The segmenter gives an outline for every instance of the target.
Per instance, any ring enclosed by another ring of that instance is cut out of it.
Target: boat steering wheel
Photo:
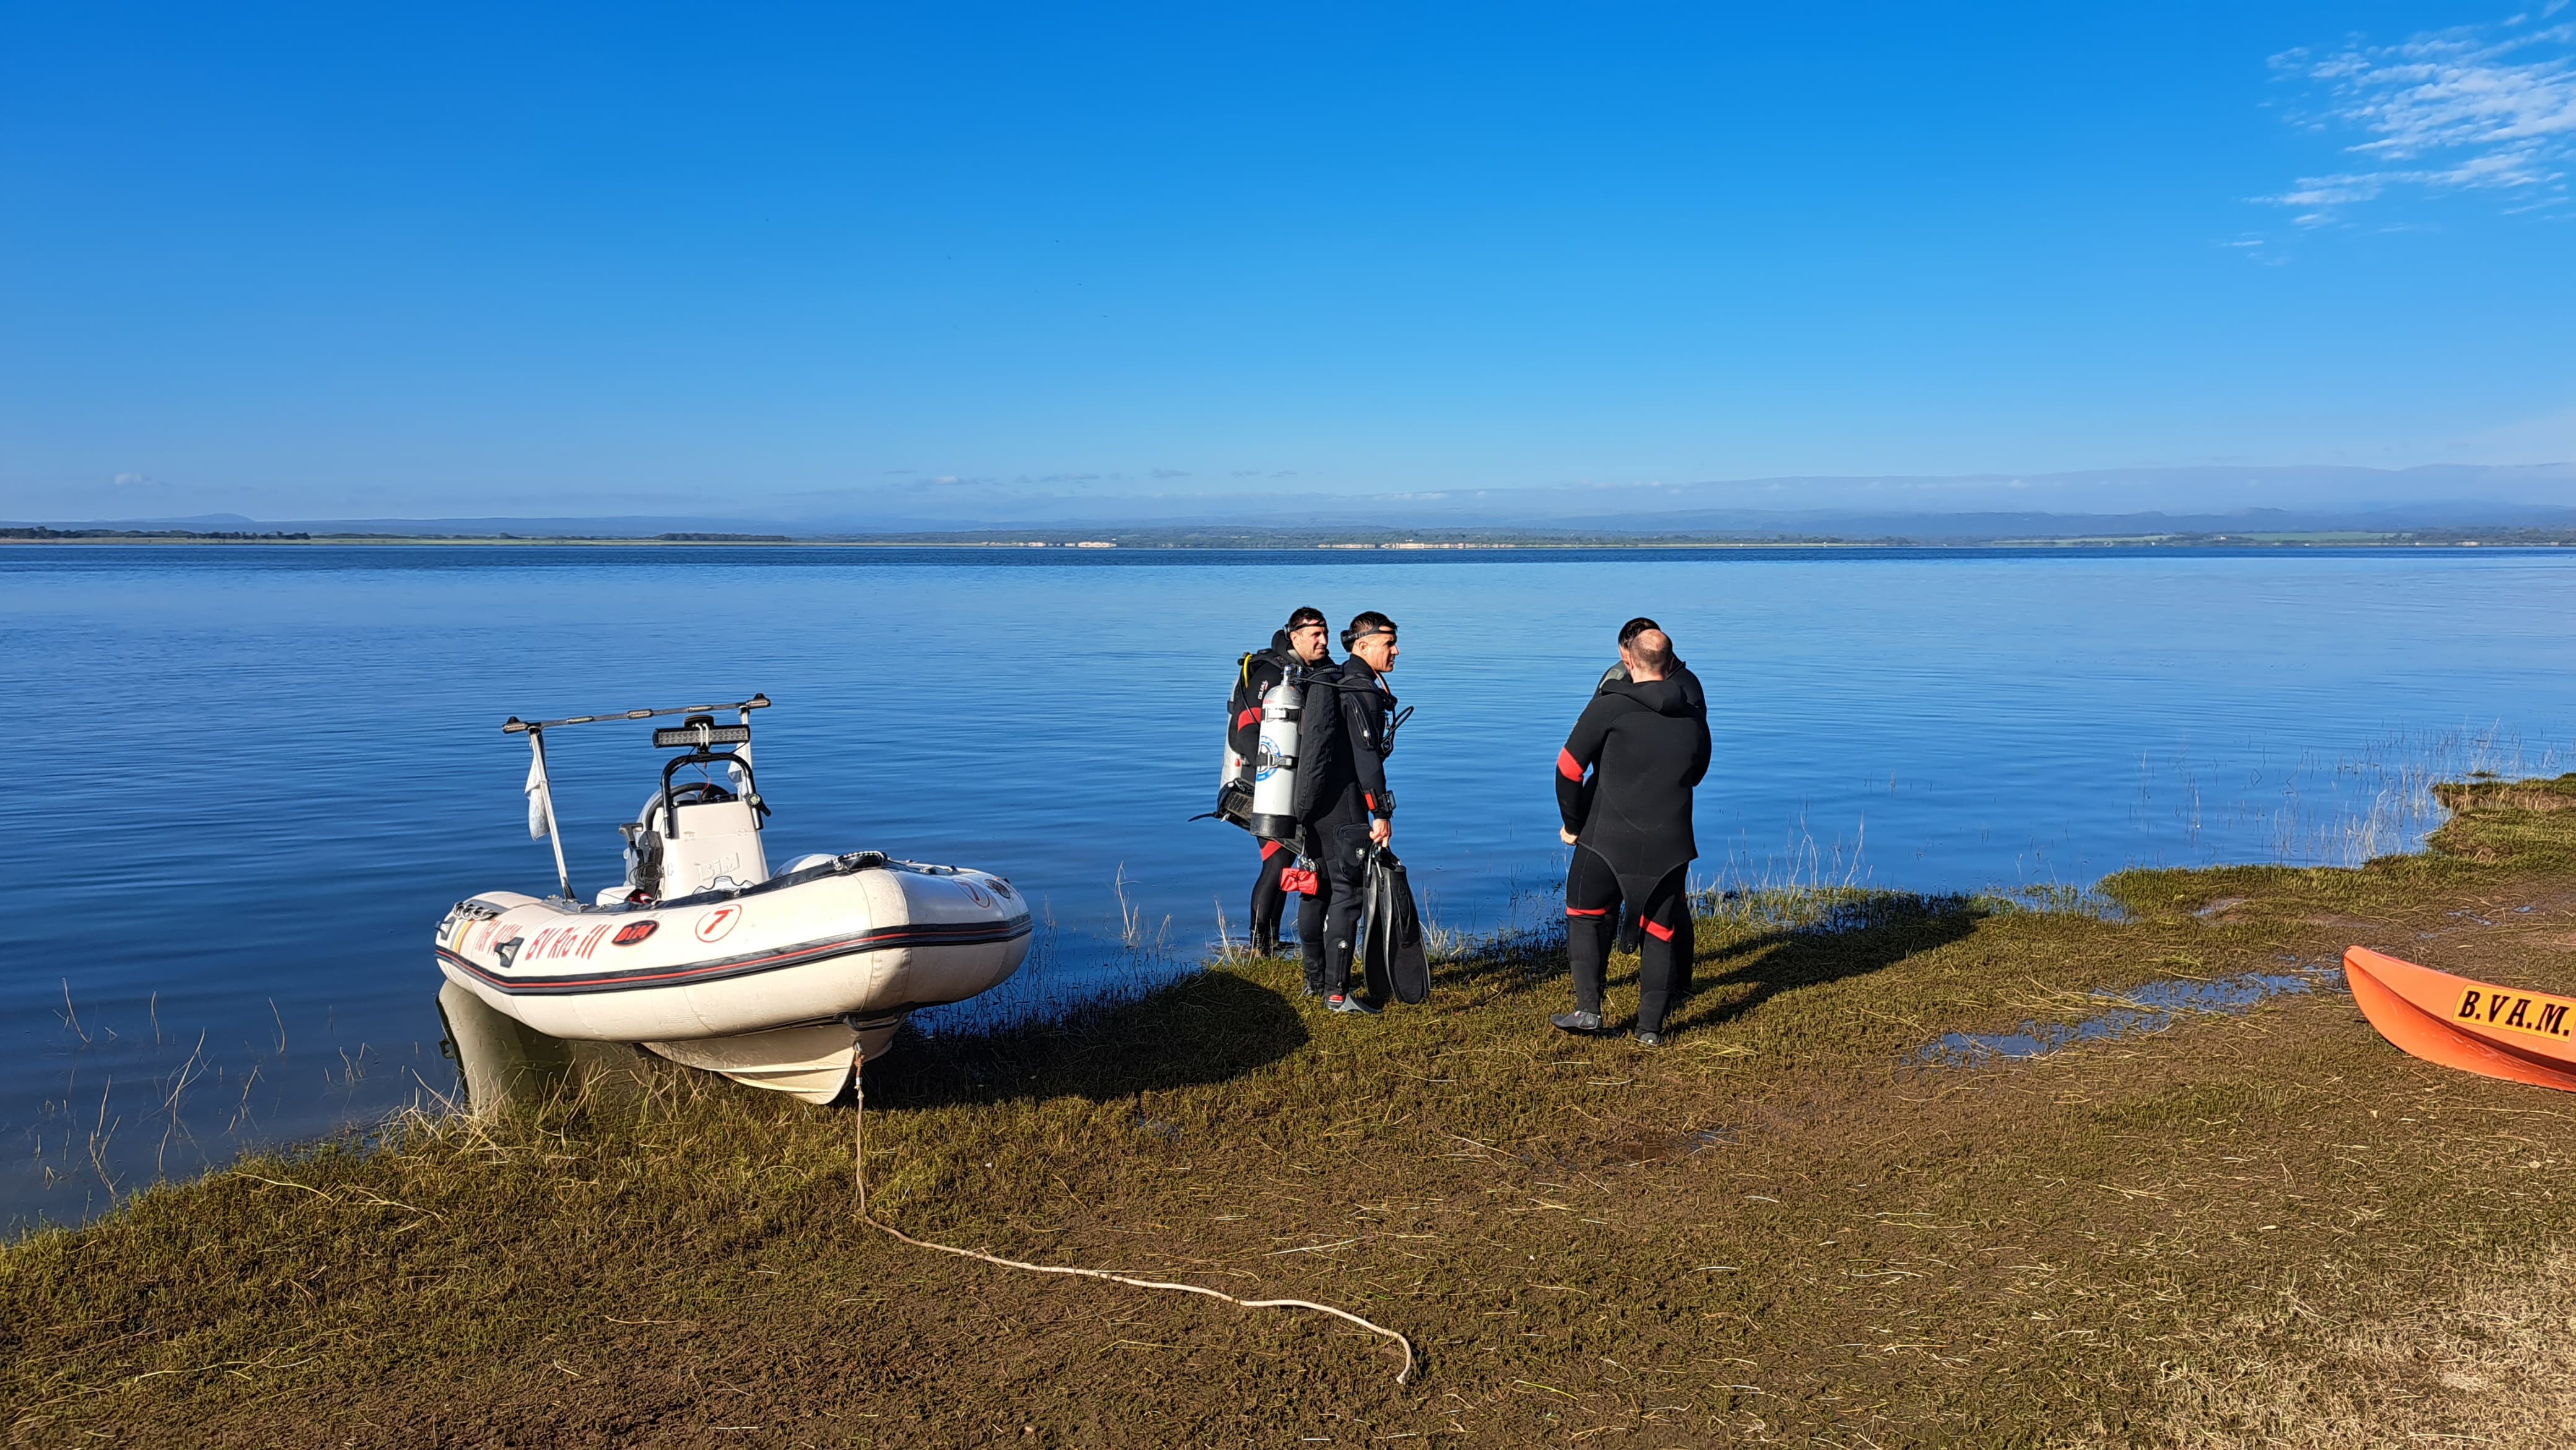
[[[673,809],[690,804],[704,804],[728,802],[738,799],[738,794],[719,782],[704,779],[673,784],[670,788]],[[765,819],[772,813],[766,803],[755,794],[750,799],[750,803],[758,816]]]

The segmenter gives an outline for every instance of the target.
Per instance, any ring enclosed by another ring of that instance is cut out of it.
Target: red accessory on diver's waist
[[[1292,867],[1282,869],[1280,881],[1283,892],[1310,896],[1316,894],[1318,889],[1317,874],[1313,869]]]

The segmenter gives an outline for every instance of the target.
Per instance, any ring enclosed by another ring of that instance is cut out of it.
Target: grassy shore
[[[2576,1101],[2420,1064],[2381,1043],[2334,984],[2023,1062],[1960,1068],[1920,1056],[1942,1034],[2079,1021],[2139,983],[2318,969],[2354,941],[2517,985],[2564,984],[2576,960],[2576,779],[2449,789],[2456,815],[2427,852],[2348,870],[2245,868],[2114,876],[2092,910],[1859,893],[1753,898],[1700,922],[1698,985],[1664,1051],[1552,1032],[1567,995],[1559,953],[1501,948],[1443,963],[1432,1004],[1362,1021],[1317,1013],[1282,962],[1224,966],[1120,1010],[993,1039],[907,1042],[870,1071],[866,1123],[874,1212],[905,1232],[1009,1255],[1338,1305],[1412,1336],[1422,1363],[1407,1385],[1386,1342],[1321,1317],[1000,1269],[904,1246],[853,1220],[851,1111],[819,1110],[647,1064],[572,1100],[491,1123],[425,1121],[142,1195],[108,1220],[0,1249],[0,1366],[14,1444],[1053,1445],[1275,1444],[2378,1445],[2463,1435],[2503,1444],[2563,1444],[2576,1420],[2576,1197],[2557,1185],[2576,1156]]]

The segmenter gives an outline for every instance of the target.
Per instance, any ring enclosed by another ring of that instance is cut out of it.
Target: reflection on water
[[[2099,1042],[2164,1031],[2182,1014],[2231,1014],[2245,1011],[2276,995],[2309,992],[2334,981],[2331,967],[2293,973],[2250,973],[2214,980],[2172,979],[2115,992],[2095,991],[2091,997],[2113,1005],[2075,1022],[2046,1024],[2024,1021],[2019,1031],[2006,1033],[1948,1033],[1918,1051],[1913,1060],[1943,1067],[1976,1067],[1996,1062],[2032,1059],[2083,1043]]]

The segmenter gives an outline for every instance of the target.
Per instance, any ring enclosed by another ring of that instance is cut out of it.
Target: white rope
[[[1143,1289],[1190,1293],[1224,1301],[1248,1309],[1279,1308],[1304,1309],[1333,1317],[1394,1341],[1403,1350],[1404,1364],[1397,1377],[1398,1385],[1407,1383],[1414,1364],[1414,1348],[1405,1335],[1338,1308],[1300,1299],[1247,1300],[1195,1284],[1146,1280],[1099,1269],[1037,1264],[1009,1259],[978,1251],[917,1239],[868,1215],[864,1166],[864,1088],[861,1082],[854,1117],[854,1181],[859,1221],[907,1244],[1000,1266],[1038,1273],[1092,1278]]]

